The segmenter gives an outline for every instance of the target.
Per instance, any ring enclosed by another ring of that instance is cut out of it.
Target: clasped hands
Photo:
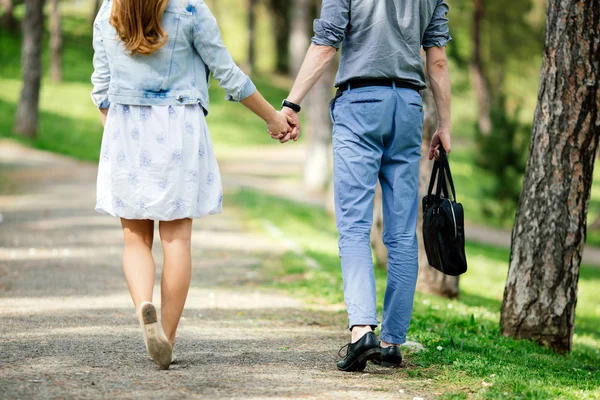
[[[291,140],[296,141],[298,140],[300,133],[300,124],[298,114],[290,108],[284,107],[282,110],[275,113],[272,119],[267,121],[267,126],[269,134],[274,140],[278,140],[282,143],[285,143]]]

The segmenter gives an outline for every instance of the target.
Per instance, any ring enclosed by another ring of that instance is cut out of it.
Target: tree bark
[[[308,141],[307,146],[307,152],[304,171],[304,182],[306,190],[310,193],[321,193],[325,192],[331,179],[330,160],[330,149],[332,129],[329,104],[331,100],[335,74],[338,66],[333,61],[327,68],[321,79],[315,85],[308,96],[306,103]]]
[[[309,32],[311,4],[310,0],[294,0],[292,3],[292,15],[290,23],[291,25],[291,31],[289,36],[290,42],[289,46],[290,62],[290,71],[293,76],[297,75],[301,66],[310,43],[310,36]]]
[[[478,102],[478,127],[481,134],[486,135],[490,133],[492,128],[490,113],[490,97],[489,88],[490,86],[485,74],[481,52],[481,23],[484,13],[484,0],[474,0],[473,25],[472,31],[473,49],[473,53],[470,67],[472,84],[475,91]]]
[[[256,61],[255,56],[256,34],[256,10],[257,0],[248,0],[248,54],[247,67],[249,74],[253,73],[255,68]]]
[[[39,95],[41,79],[41,50],[44,18],[43,13],[44,0],[25,0],[26,12],[23,20],[22,63],[22,76],[23,84],[19,103],[17,109],[14,131],[26,137],[32,138],[36,136],[38,125],[38,113]]]
[[[586,234],[586,216],[589,203],[594,163],[600,132],[600,10],[597,0],[549,0],[548,5],[545,44],[537,108],[523,187],[513,230],[510,263],[501,314],[501,329],[503,334],[517,338],[532,339],[561,353],[571,350],[580,263]]]
[[[10,32],[15,32],[18,28],[18,21],[15,19],[13,9],[13,0],[0,0],[0,4],[1,4],[4,11],[0,19],[0,25],[4,29]]]
[[[290,8],[288,0],[271,0],[271,8],[273,12],[275,33],[276,61],[276,72],[283,74],[288,74],[290,70],[289,67],[289,60],[290,28]]]
[[[51,64],[51,76],[54,82],[59,82],[62,80],[62,43],[61,22],[61,18],[59,6],[59,0],[51,0],[50,27],[50,42]]]

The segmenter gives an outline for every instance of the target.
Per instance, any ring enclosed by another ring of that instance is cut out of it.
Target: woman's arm
[[[91,96],[94,103],[99,109],[108,109],[110,104],[108,100],[108,92],[111,76],[107,57],[102,36],[98,27],[94,24],[93,33],[93,46],[94,50],[93,63],[94,70],[91,77],[91,81],[93,85]]]
[[[226,99],[230,101],[239,101],[267,123],[268,130],[275,135],[282,135],[291,130],[287,122],[287,118],[273,108],[257,90],[251,79],[235,64],[229,52],[223,43],[221,34],[215,18],[203,0],[199,0],[196,4],[195,15],[193,19],[194,31],[194,46],[203,60],[207,65],[215,78],[227,93]]]

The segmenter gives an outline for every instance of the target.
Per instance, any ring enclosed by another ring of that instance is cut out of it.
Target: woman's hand
[[[100,114],[101,114],[100,116],[103,127],[105,126],[108,113],[109,109],[107,108],[101,108],[103,109],[99,109]]]
[[[275,111],[271,117],[266,120],[268,130],[271,137],[275,139],[279,139],[286,136],[287,134],[292,132],[292,128],[289,123],[288,117],[279,111]]]

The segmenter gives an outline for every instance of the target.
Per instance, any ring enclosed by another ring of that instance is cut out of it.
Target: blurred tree
[[[292,3],[292,15],[290,23],[291,27],[289,37],[290,41],[289,45],[290,55],[290,73],[295,76],[298,72],[301,66],[310,43],[311,4],[311,0],[294,0]]]
[[[288,74],[290,70],[289,65],[289,49],[291,28],[290,24],[291,16],[291,8],[288,0],[270,0],[271,8],[274,18],[276,61],[276,72],[283,74]]]
[[[478,129],[481,134],[485,135],[489,134],[492,128],[490,114],[490,105],[489,82],[487,76],[485,75],[482,57],[481,30],[481,25],[484,14],[484,0],[474,0],[472,31],[472,39],[473,43],[472,58],[470,67],[472,84],[477,96],[478,104]]]
[[[50,32],[51,74],[52,79],[56,82],[62,81],[62,56],[61,58],[62,49],[61,16],[59,6],[59,0],[51,0],[50,25]]]
[[[419,248],[419,272],[417,284],[417,288],[420,292],[427,293],[449,298],[455,298],[459,296],[459,278],[446,275],[434,269],[428,263],[424,247],[422,235],[422,210],[421,203],[419,203],[419,213],[417,225],[417,236]],[[428,158],[430,141],[437,127],[437,116],[433,94],[427,89],[422,92],[424,110],[423,139],[421,151],[419,187],[419,199],[426,195],[432,170],[432,163]],[[377,264],[386,267],[388,258],[387,251],[382,239],[383,227],[383,214],[381,194],[381,188],[378,184],[374,204],[374,216],[371,234],[371,243],[373,247]],[[426,83],[429,87],[429,79]]]
[[[311,193],[322,193],[326,190],[331,179],[330,160],[330,148],[332,129],[329,104],[332,97],[332,90],[338,63],[332,62],[328,67],[321,78],[315,85],[309,94],[305,103],[306,107],[307,123],[308,129],[306,158],[304,172],[304,182],[306,190]]]
[[[256,57],[255,53],[256,43],[256,8],[258,1],[256,0],[248,0],[248,8],[247,12],[248,24],[248,52],[247,69],[250,74],[255,71]]]
[[[44,17],[43,12],[44,0],[25,0],[26,10],[22,25],[22,76],[23,84],[21,92],[20,99],[17,109],[14,131],[26,137],[32,138],[36,136],[38,125],[38,114],[39,96],[41,77],[41,52]]]
[[[510,7],[503,3],[480,0],[474,0],[472,13],[473,17],[472,38],[473,45],[471,67],[473,86],[477,96],[479,111],[478,121],[476,125],[478,150],[477,165],[490,172],[493,182],[488,197],[498,199],[491,207],[485,207],[484,211],[498,217],[502,221],[508,221],[514,213],[518,201],[527,153],[527,145],[531,130],[530,126],[522,123],[519,115],[520,107],[517,99],[510,101],[506,88],[506,78],[508,73],[519,74],[537,60],[542,47],[542,31],[533,23],[530,16],[534,9],[532,0],[524,0],[512,3]]]
[[[580,263],[586,234],[586,216],[589,204],[594,163],[600,134],[600,9],[597,0],[549,0],[548,4],[545,46],[538,99],[530,150],[521,197],[512,236],[511,256],[501,315],[501,328],[504,335],[535,340],[562,353],[571,350]]]
[[[90,4],[90,7],[88,16],[88,20],[90,24],[94,24],[93,23],[100,8],[103,0],[91,0],[89,4]]]
[[[2,7],[4,12],[0,18],[0,26],[4,29],[10,32],[15,32],[18,28],[18,21],[15,19],[13,9],[13,0],[0,0],[0,4]]]

